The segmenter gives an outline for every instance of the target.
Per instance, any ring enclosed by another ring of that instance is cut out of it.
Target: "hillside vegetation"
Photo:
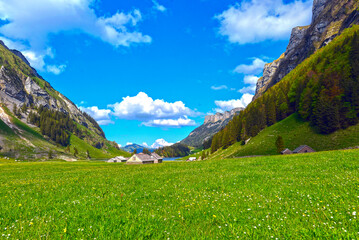
[[[263,129],[274,124],[279,121],[284,119],[294,113],[298,113],[301,118],[309,123],[312,128],[319,133],[324,134],[329,134],[340,129],[345,129],[358,123],[359,115],[359,26],[355,26],[347,29],[339,36],[326,46],[316,52],[288,74],[278,83],[268,90],[265,94],[254,101],[243,111],[230,122],[224,129],[214,136],[211,148],[212,153],[221,148],[226,148],[236,142],[240,142],[255,136]],[[316,148],[316,144],[311,147]]]
[[[2,106],[3,108],[10,118],[11,122],[17,129],[12,129],[0,119],[0,156],[6,156],[21,159],[33,160],[35,161],[48,159],[49,152],[53,152],[53,158],[74,158],[75,148],[77,151],[76,157],[82,159],[87,159],[88,157],[87,151],[88,151],[92,159],[107,159],[116,156],[130,156],[130,154],[115,147],[115,143],[112,143],[104,139],[83,126],[77,125],[77,130],[82,133],[77,135],[100,140],[102,144],[100,149],[93,146],[87,141],[78,137],[67,129],[61,129],[61,132],[66,131],[67,139],[65,146],[63,146],[47,136],[46,131],[56,133],[54,125],[49,128],[50,130],[29,125],[20,120],[9,111],[6,107]],[[41,132],[45,130],[45,135],[44,137]],[[74,126],[72,120],[70,126]],[[62,120],[64,120],[68,121],[68,117]]]
[[[296,113],[287,118],[263,130],[256,136],[250,139],[246,145],[242,145],[240,142],[236,143],[225,149],[220,149],[208,157],[212,159],[235,157],[249,156],[258,155],[273,155],[278,154],[275,144],[277,136],[282,136],[284,143],[284,147],[293,150],[301,145],[308,145],[314,148],[314,150],[319,151],[333,150],[359,146],[359,124],[335,132],[330,134],[321,134],[315,131],[310,125],[310,123],[303,120]]]
[[[16,239],[46,238],[51,239],[177,239],[276,239],[355,239],[359,238],[357,214],[359,203],[358,193],[359,165],[358,158],[359,150],[347,150],[298,155],[278,156],[253,158],[194,162],[176,162],[151,165],[130,166],[123,164],[111,164],[103,162],[85,162],[63,163],[59,162],[29,163],[12,162],[0,159],[1,183],[0,194],[3,198],[0,202],[0,235]]]

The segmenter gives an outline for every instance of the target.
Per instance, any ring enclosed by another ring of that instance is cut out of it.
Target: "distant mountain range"
[[[152,148],[148,148],[144,146],[142,146],[138,144],[132,144],[128,145],[125,145],[127,146],[120,148],[123,150],[127,152],[128,152],[132,153],[136,148],[137,152],[138,153],[144,152],[143,151],[143,149],[147,149],[152,152],[156,149]]]
[[[157,149],[163,147],[167,147],[173,145],[172,143],[169,143],[163,139],[157,139],[151,146],[147,146],[136,144],[129,144],[124,147],[120,148],[123,150],[131,153],[136,149],[138,153],[142,152],[144,150],[142,149],[147,149],[153,152]]]

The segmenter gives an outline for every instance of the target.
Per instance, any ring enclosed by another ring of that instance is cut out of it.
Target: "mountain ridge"
[[[259,97],[271,87],[280,81],[285,76],[308,57],[319,49],[325,46],[337,36],[341,34],[343,30],[355,24],[359,24],[359,11],[358,13],[359,2],[354,0],[314,0],[312,9],[313,14],[311,25],[293,28],[287,49],[279,58],[271,63],[266,64],[263,71],[263,76],[257,81],[254,100]]]
[[[7,126],[12,130],[0,132],[0,146],[1,154],[13,154],[16,149],[16,156],[31,157],[30,155],[35,156],[41,153],[43,157],[46,152],[51,151],[66,155],[71,152],[66,152],[64,148],[68,143],[74,148],[80,149],[84,151],[79,155],[90,157],[89,153],[101,157],[106,156],[110,157],[118,153],[122,153],[115,142],[111,142],[107,140],[102,129],[92,117],[82,111],[70,100],[52,87],[50,83],[43,79],[24,57],[20,51],[15,50],[11,50],[2,42],[0,42],[0,114],[1,124]]]
[[[218,132],[224,127],[225,127],[230,120],[237,114],[245,108],[235,108],[231,110],[223,112],[224,113],[217,112],[216,114],[210,115],[205,116],[205,119],[203,124],[197,128],[192,131],[186,138],[181,141],[180,142],[180,143],[194,147],[201,147],[204,141],[209,140],[212,136]]]

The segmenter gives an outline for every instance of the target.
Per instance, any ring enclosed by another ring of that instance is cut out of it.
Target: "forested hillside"
[[[166,157],[182,157],[186,156],[190,154],[190,148],[187,146],[181,143],[177,143],[170,146],[168,146],[156,149],[155,152],[161,156]]]
[[[344,129],[351,125],[358,124],[359,117],[359,26],[355,26],[345,30],[341,35],[337,37],[327,46],[319,50],[293,70],[278,83],[268,90],[265,94],[254,101],[243,111],[232,120],[224,129],[214,136],[211,148],[212,153],[222,147],[226,148],[236,142],[244,141],[249,138],[255,136],[263,129],[297,112],[302,119],[309,122],[312,127],[319,133],[328,134],[340,129]]]

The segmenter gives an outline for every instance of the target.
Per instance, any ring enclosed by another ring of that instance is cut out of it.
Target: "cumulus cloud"
[[[266,62],[259,58],[254,58],[251,64],[242,64],[237,66],[233,71],[234,73],[249,74],[258,74],[262,72]]]
[[[110,113],[111,115],[111,110],[107,109],[100,109],[96,106],[91,106],[93,107],[79,107],[79,109],[93,117],[100,125],[107,125],[115,123],[111,120],[111,118]]]
[[[132,142],[128,142],[127,141],[126,146],[134,144]]]
[[[267,40],[275,40],[288,39],[292,28],[296,26],[300,26],[309,24],[311,20],[312,10],[312,0],[308,0],[302,1],[298,0],[291,3],[284,3],[283,0],[252,0],[250,1],[243,1],[234,5],[215,17],[220,22],[219,33],[227,38],[232,43],[244,44],[251,43],[255,43]]]
[[[256,85],[249,85],[251,86],[247,86],[240,89],[237,91],[243,94],[248,93],[255,93],[256,87]]]
[[[248,76],[244,76],[244,82],[245,84],[256,85],[257,81],[258,81],[259,77],[252,75],[246,75]]]
[[[247,75],[245,76],[244,77],[244,81],[243,79],[244,84],[248,85],[250,86],[246,86],[239,90],[237,91],[243,94],[247,93],[254,94],[256,89],[256,85],[259,78],[259,77],[252,75]]]
[[[124,97],[122,101],[108,106],[114,109],[114,115],[122,119],[135,120],[145,121],[159,119],[177,119],[181,117],[188,116],[192,116],[196,114],[196,113],[187,107],[185,105],[182,101],[177,101],[172,103],[163,101],[162,99],[153,99],[143,92],[139,92],[136,96],[130,97],[131,96]]]
[[[143,34],[135,29],[137,25],[142,19],[141,13],[137,9],[127,13],[122,12],[118,12],[111,16],[107,17],[98,17],[92,7],[93,0],[60,0],[37,0],[33,1],[13,0],[0,0],[0,19],[6,23],[0,27],[0,34],[5,38],[15,43],[28,59],[32,65],[42,71],[47,70],[44,66],[46,57],[53,57],[47,52],[49,41],[49,36],[63,32],[78,33],[83,33],[102,40],[116,47],[121,46],[129,46],[134,43],[151,43],[151,37]]]
[[[151,127],[170,127],[177,128],[185,126],[193,126],[196,124],[194,120],[190,119],[189,116],[197,116],[201,114],[190,109],[181,101],[177,101],[172,103],[159,99],[153,99],[143,92],[139,92],[136,96],[130,97],[131,96],[124,97],[122,101],[117,103],[108,105],[108,109],[100,109],[96,106],[90,107],[84,107],[80,106],[79,108],[90,115],[101,125],[106,125],[114,123],[111,119],[112,115],[121,119],[142,121],[141,125]]]
[[[58,75],[63,72],[66,68],[66,65],[62,64],[63,65],[57,65],[59,66],[53,65],[48,65],[47,67],[47,71],[52,73],[56,75]]]
[[[159,119],[151,120],[147,122],[144,122],[143,125],[150,127],[172,127],[177,128],[175,127],[191,126],[195,126],[196,124],[194,120],[190,119],[186,116],[175,119]]]
[[[163,139],[157,139],[151,146],[151,148],[157,148],[161,147],[170,146],[174,144],[172,143],[170,143]]]
[[[222,85],[218,86],[211,86],[211,89],[214,90],[220,90],[227,89],[229,88],[225,85]]]
[[[167,10],[166,7],[165,7],[157,2],[158,1],[152,0],[153,4],[154,4],[153,8],[161,12],[165,12]]]
[[[215,105],[217,106],[216,111],[218,112],[229,111],[235,108],[239,108],[240,107],[244,108],[252,101],[253,95],[246,93],[240,98],[242,99],[234,99],[226,101],[215,101]]]

